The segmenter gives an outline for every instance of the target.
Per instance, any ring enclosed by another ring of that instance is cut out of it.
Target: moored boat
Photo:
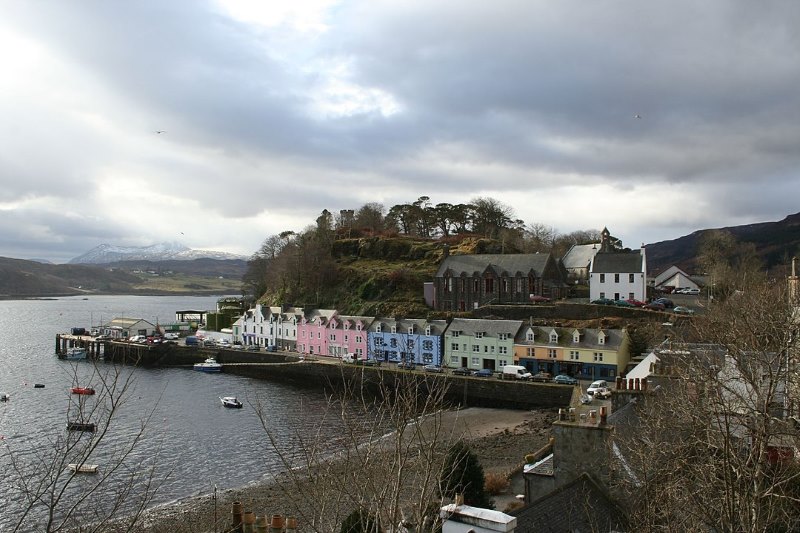
[[[0,394],[0,402],[6,402],[10,400],[10,396],[8,394],[4,393]]]
[[[193,365],[193,369],[198,371],[210,373],[217,373],[222,371],[222,364],[218,363],[215,358],[208,358],[202,363],[197,363]]]
[[[220,400],[225,408],[242,408],[243,404],[235,397],[220,397]]]
[[[92,388],[90,387],[73,387],[70,389],[72,394],[85,395],[94,395],[96,391]]]
[[[63,353],[58,354],[59,359],[66,360],[83,360],[87,358],[87,352],[85,348],[80,348],[76,347],[70,349]]]
[[[94,432],[96,428],[95,423],[79,422],[67,422],[67,430],[72,431],[79,431]]]
[[[92,464],[83,464],[71,463],[67,465],[67,468],[73,472],[78,473],[96,473],[100,465]]]

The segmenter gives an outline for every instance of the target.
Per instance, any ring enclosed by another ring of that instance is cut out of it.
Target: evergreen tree
[[[484,483],[484,472],[477,457],[463,441],[459,441],[451,447],[445,460],[441,481],[442,495],[447,498],[453,498],[458,494],[462,494],[464,498],[464,503],[471,506],[490,509],[494,509],[494,503],[489,497],[485,490]]]
[[[374,515],[363,509],[355,509],[343,522],[340,531],[342,533],[380,533],[381,531],[380,527]]]

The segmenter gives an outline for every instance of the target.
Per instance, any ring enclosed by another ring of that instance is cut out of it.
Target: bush
[[[497,495],[506,491],[510,487],[510,482],[506,475],[496,473],[488,473],[485,475],[484,486],[485,490],[491,495]]]

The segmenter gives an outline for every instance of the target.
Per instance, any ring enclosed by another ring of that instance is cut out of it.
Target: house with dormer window
[[[445,365],[452,368],[465,367],[475,370],[485,369],[498,370],[508,364],[513,364],[514,358],[514,341],[522,325],[522,321],[509,320],[468,319],[454,318],[445,331],[444,338]]]
[[[581,379],[611,379],[623,374],[630,359],[629,350],[629,340],[626,329],[565,328],[523,325],[515,339],[514,356],[516,363],[524,366],[532,373],[547,372],[553,375],[565,374]]]
[[[298,324],[297,333],[297,352],[312,355],[329,355],[328,345],[329,335],[328,329],[330,328],[331,321],[337,314],[336,310],[328,309],[313,309],[307,311]]]
[[[372,322],[368,332],[368,356],[382,361],[400,363],[400,362],[413,363],[418,365],[433,364],[441,366],[443,362],[443,334],[447,326],[447,322],[443,320],[401,319],[378,317]]]
[[[331,319],[328,330],[328,346],[327,355],[334,357],[340,357],[346,354],[353,354],[360,359],[367,359],[368,347],[367,336],[369,327],[376,317],[359,316],[337,315]]]
[[[268,346],[275,346],[280,350],[296,351],[297,347],[297,331],[298,325],[303,317],[303,309],[290,306],[281,306],[279,307],[270,307],[270,313],[269,318],[266,324],[269,332],[267,338]]]

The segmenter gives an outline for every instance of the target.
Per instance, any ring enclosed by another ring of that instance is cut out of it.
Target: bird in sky
[[[160,134],[165,133],[165,130],[156,130],[155,132],[156,134]]]
[[[635,114],[634,117],[636,119],[640,119],[642,118],[640,114]]]

